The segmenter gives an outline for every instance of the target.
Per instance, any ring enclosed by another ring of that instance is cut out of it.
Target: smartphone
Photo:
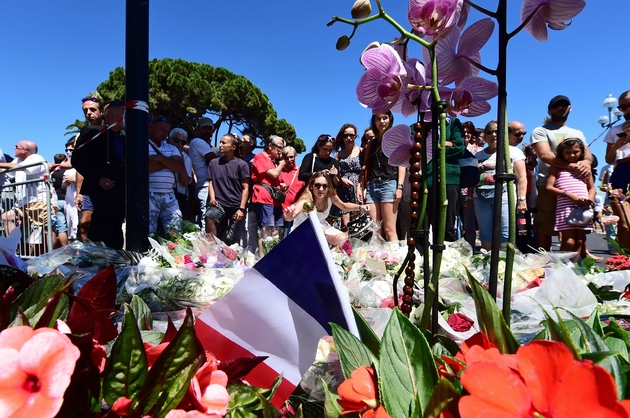
[[[617,133],[618,138],[626,138],[627,136],[628,135],[624,132],[619,132],[621,133]]]
[[[630,113],[627,113],[623,115],[623,116],[626,121],[630,120]]]

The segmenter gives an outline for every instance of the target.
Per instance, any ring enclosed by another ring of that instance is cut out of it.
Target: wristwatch
[[[518,199],[520,201],[524,201],[526,200],[526,196],[519,196]]]
[[[404,186],[403,184],[399,184],[397,187],[397,190],[403,190]]]

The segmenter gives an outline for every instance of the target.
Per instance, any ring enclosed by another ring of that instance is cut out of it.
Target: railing
[[[48,163],[40,162],[0,171],[0,177],[4,177],[4,181],[0,188],[2,199],[1,232],[3,236],[8,236],[14,229],[19,228],[21,232],[21,239],[15,253],[24,258],[34,258],[53,249],[53,211],[51,199],[51,183]],[[34,176],[25,169],[38,168],[39,173],[36,178],[27,179],[28,176]]]

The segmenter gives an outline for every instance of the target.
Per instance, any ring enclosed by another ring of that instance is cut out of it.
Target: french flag
[[[290,396],[315,358],[319,340],[324,336],[332,334],[329,322],[333,322],[358,336],[357,327],[345,289],[336,271],[324,233],[315,213],[311,213],[308,221],[303,222],[262,259],[224,296],[211,306],[198,317],[195,325],[197,334],[204,347],[222,361],[240,357],[257,356],[268,356],[267,360],[255,368],[245,379],[254,386],[269,388],[278,375],[283,374],[282,381],[272,401],[277,408]]]

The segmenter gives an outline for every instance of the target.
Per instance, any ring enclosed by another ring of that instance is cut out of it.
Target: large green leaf
[[[515,354],[520,345],[505,322],[503,316],[496,303],[491,296],[481,284],[467,270],[468,280],[472,291],[475,304],[478,322],[480,330],[488,336],[489,341],[496,345],[499,350],[502,354]]]
[[[616,321],[614,317],[609,317],[610,321],[606,326],[606,330],[610,335],[615,337],[623,341],[627,348],[630,349],[630,334],[619,325]],[[626,361],[629,358],[626,356]]]
[[[122,325],[121,332],[113,344],[110,357],[103,375],[103,395],[108,404],[112,405],[119,397],[124,397],[136,402],[148,372],[148,365],[142,339],[131,308],[126,304]]]
[[[354,316],[357,326],[361,340],[370,351],[374,354],[375,358],[378,358],[380,354],[380,341],[379,337],[375,334],[373,330],[370,326],[365,319],[356,308],[352,307]]]
[[[178,387],[185,378],[190,384],[190,378],[186,372],[192,364],[194,372],[205,362],[205,352],[195,333],[192,312],[188,309],[183,323],[175,337],[161,353],[151,368],[148,374],[140,396],[140,401],[137,410],[144,414],[149,414],[153,416],[159,416],[165,405],[177,404],[184,395],[186,391],[171,391],[171,387]],[[167,397],[162,397],[162,393],[168,393]]]
[[[339,397],[336,393],[331,392],[327,384],[324,379],[321,379],[324,389],[325,395],[324,410],[324,414],[326,418],[338,418],[341,414],[343,410],[337,401],[338,401]]]
[[[408,417],[412,415],[419,415],[427,406],[434,388],[438,381],[438,375],[430,346],[424,336],[416,326],[409,321],[398,309],[394,309],[383,335],[381,342],[381,354],[378,371],[381,400],[389,414],[393,417]],[[419,400],[421,411],[417,410],[415,399]]]
[[[609,351],[609,347],[603,339],[596,334],[594,330],[570,312],[567,311],[582,333],[582,339],[583,343],[582,347],[585,352],[594,353],[602,351]],[[623,399],[627,385],[627,377],[623,370],[618,356],[603,359],[599,364],[610,372],[617,386],[617,393],[619,400]]]
[[[199,368],[199,365],[193,362],[178,374],[177,378],[172,380],[169,386],[164,388],[156,404],[158,408],[154,416],[156,418],[164,418],[170,410],[175,408],[180,402],[190,387],[191,381]]]
[[[375,358],[369,349],[355,336],[346,330],[331,322],[331,325],[336,348],[339,355],[339,359],[342,369],[345,378],[349,378],[351,373],[358,368],[362,366],[370,366],[375,363]]]
[[[63,291],[68,286],[68,282],[64,277],[58,276],[47,276],[33,283],[18,299],[14,304],[11,313],[12,321],[17,313],[17,307],[20,306],[31,324],[37,324],[47,305],[49,299],[54,296],[57,292]]]
[[[149,308],[143,300],[138,296],[134,294],[131,301],[130,305],[136,317],[138,323],[138,327],[143,331],[147,330],[151,330],[153,325],[153,317],[151,312]]]

